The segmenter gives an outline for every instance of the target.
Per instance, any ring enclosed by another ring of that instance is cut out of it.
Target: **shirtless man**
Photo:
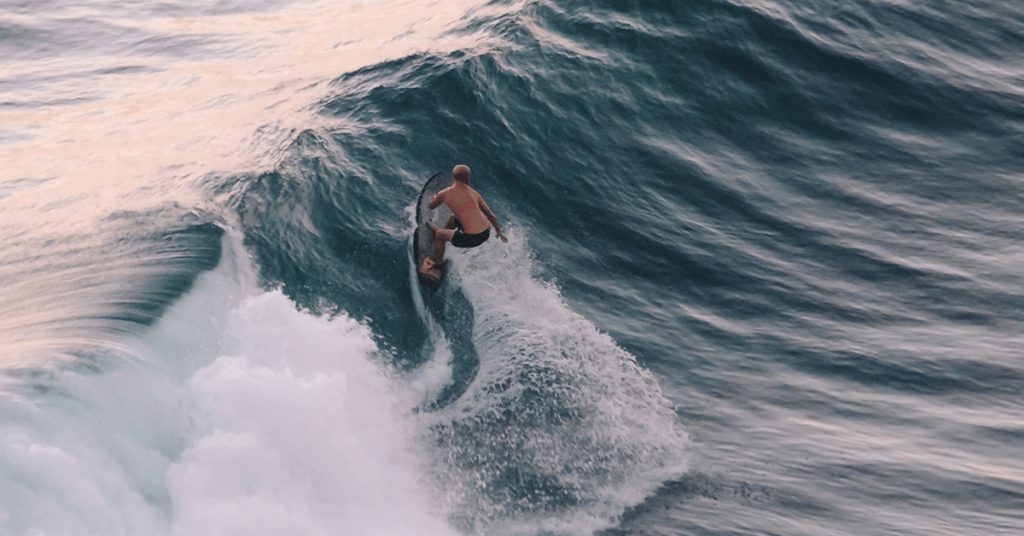
[[[461,164],[452,169],[453,185],[437,193],[429,202],[429,208],[433,209],[444,203],[449,207],[453,214],[443,229],[431,223],[429,225],[434,234],[434,257],[425,257],[420,272],[432,277],[439,275],[431,269],[444,264],[444,253],[447,242],[451,242],[453,246],[461,248],[470,248],[479,246],[489,239],[491,226],[495,228],[495,233],[503,242],[507,242],[495,215],[479,193],[469,186],[471,172],[468,166]]]

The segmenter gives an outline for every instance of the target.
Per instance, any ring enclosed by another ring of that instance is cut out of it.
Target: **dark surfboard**
[[[416,228],[413,239],[413,258],[418,279],[424,293],[425,303],[429,304],[435,292],[443,282],[446,271],[440,267],[440,278],[432,278],[419,273],[419,269],[425,257],[431,255],[433,251],[432,233],[427,223],[431,222],[440,227],[444,226],[451,215],[450,210],[443,204],[435,209],[431,210],[429,204],[434,195],[451,184],[444,172],[438,172],[431,176],[423,186],[419,195],[416,206]]]

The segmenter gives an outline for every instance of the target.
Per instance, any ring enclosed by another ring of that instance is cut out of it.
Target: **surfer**
[[[433,210],[443,203],[447,205],[453,214],[443,229],[428,222],[433,233],[434,251],[433,257],[425,257],[419,271],[427,276],[435,276],[437,272],[435,268],[445,265],[444,254],[447,241],[455,247],[464,248],[478,247],[489,239],[492,225],[497,237],[507,243],[507,239],[503,234],[496,216],[478,192],[469,186],[471,171],[467,165],[461,164],[452,169],[453,184],[437,193],[430,201],[429,208]]]

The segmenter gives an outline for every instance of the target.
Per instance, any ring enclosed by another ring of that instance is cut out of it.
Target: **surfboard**
[[[437,172],[430,177],[423,186],[418,197],[416,207],[416,227],[413,238],[413,259],[419,282],[424,292],[426,303],[430,303],[434,294],[443,281],[446,271],[442,268],[435,268],[437,277],[430,277],[419,272],[419,268],[422,264],[425,257],[430,256],[433,252],[433,235],[429,227],[428,222],[443,228],[452,214],[447,206],[443,204],[433,210],[429,208],[429,204],[434,195],[451,184],[444,172]]]

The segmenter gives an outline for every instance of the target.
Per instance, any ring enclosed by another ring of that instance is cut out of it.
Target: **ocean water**
[[[0,535],[41,535],[1021,535],[1024,520],[1024,4],[1013,1],[826,2],[819,0],[571,1],[80,1],[0,1]],[[424,179],[461,161],[474,167],[474,183],[506,224],[510,241],[452,253],[452,273],[433,305],[420,301],[410,260],[413,202]]]

